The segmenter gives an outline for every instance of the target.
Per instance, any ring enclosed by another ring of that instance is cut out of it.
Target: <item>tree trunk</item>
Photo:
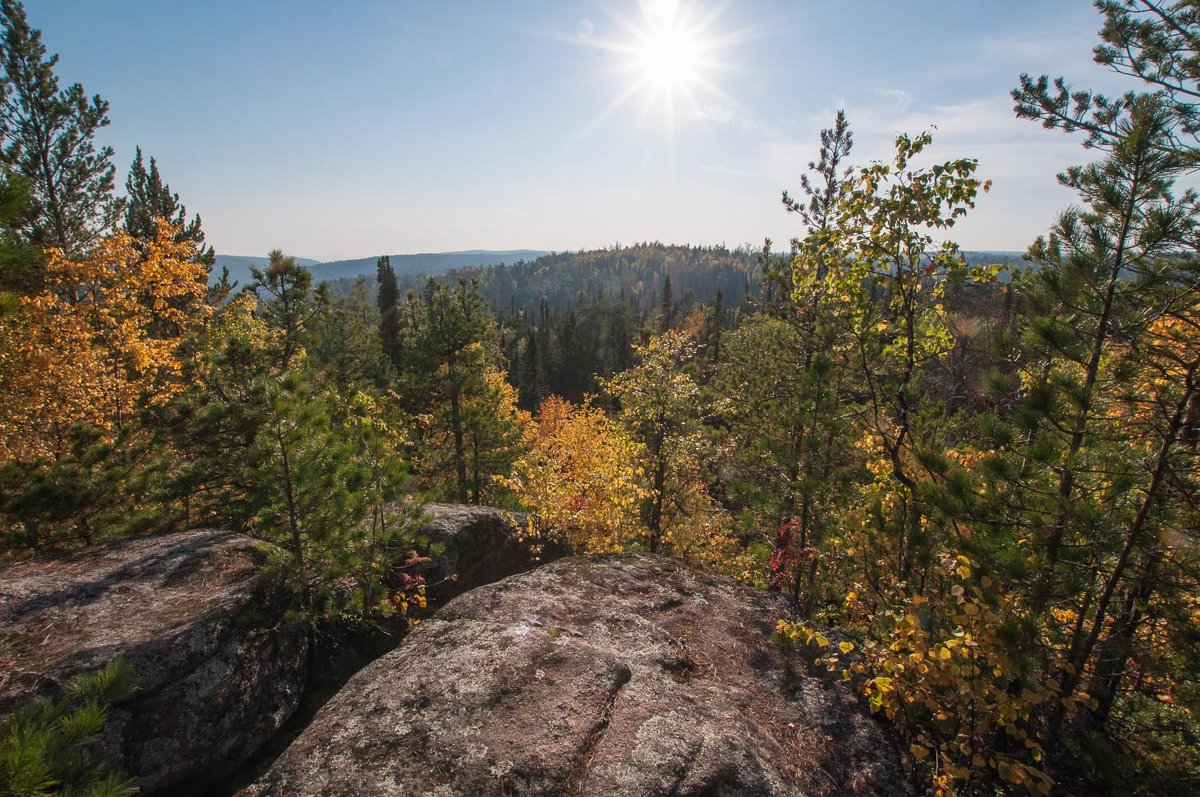
[[[301,594],[305,610],[311,617],[312,607],[311,591],[306,572],[303,551],[303,542],[298,508],[295,496],[295,485],[291,470],[291,463],[287,444],[282,429],[276,428],[276,436],[280,451],[290,536],[290,543],[297,576],[301,587]]]

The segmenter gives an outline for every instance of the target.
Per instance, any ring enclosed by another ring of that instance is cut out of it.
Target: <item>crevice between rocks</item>
[[[295,709],[273,734],[242,762],[225,774],[215,779],[208,775],[195,777],[161,791],[146,793],[149,797],[231,797],[267,771],[275,760],[312,722],[320,710],[358,672],[399,646],[410,629],[402,618],[396,622],[359,629],[345,628],[335,631],[327,629],[308,642],[308,664],[306,677]]]
[[[611,723],[613,711],[620,694],[632,679],[632,670],[626,665],[621,665],[617,672],[617,676],[609,690],[598,720],[585,739],[564,791],[564,797],[580,797],[591,767],[592,760]]]

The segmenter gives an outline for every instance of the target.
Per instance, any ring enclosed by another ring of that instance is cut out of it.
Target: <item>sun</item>
[[[634,69],[643,83],[655,90],[670,93],[691,88],[702,78],[707,44],[700,29],[691,24],[681,9],[678,0],[657,0],[643,6],[644,21],[630,47]]]
[[[722,73],[738,69],[723,58],[732,47],[753,37],[756,33],[746,30],[729,30],[720,18],[729,0],[637,0],[631,13],[607,12],[619,31],[615,37],[593,35],[594,28],[590,20],[580,35],[582,44],[617,56],[610,61],[612,76],[623,84],[623,89],[580,130],[581,137],[628,104],[640,104],[642,126],[664,130],[672,140],[678,125],[689,120],[703,120],[712,108],[731,109],[740,105],[719,87],[718,82]]]

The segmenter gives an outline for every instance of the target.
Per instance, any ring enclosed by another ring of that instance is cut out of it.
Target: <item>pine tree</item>
[[[297,263],[294,257],[284,255],[281,250],[273,250],[269,255],[269,261],[264,270],[252,267],[250,271],[254,280],[250,289],[257,294],[260,289],[266,294],[266,298],[260,296],[263,300],[263,313],[270,324],[283,333],[283,345],[280,353],[282,370],[288,370],[293,358],[301,349],[301,340],[306,324],[320,312],[325,303],[322,292],[313,292],[311,273]]]
[[[307,352],[312,361],[312,367],[320,372],[323,383],[332,385],[339,395],[347,396],[358,390],[372,390],[386,386],[390,380],[391,368],[381,343],[376,314],[365,277],[359,277],[347,294],[338,299],[325,301],[319,313],[308,322],[305,336]]]
[[[495,330],[476,284],[461,280],[452,290],[430,279],[422,296],[409,296],[406,309],[405,361],[408,366],[399,380],[407,408],[420,418],[416,469],[433,495],[465,503],[479,503],[491,492],[491,475],[505,472],[523,445],[521,414],[516,411],[516,399],[497,364]]]
[[[265,390],[266,409],[254,445],[256,467],[249,471],[250,480],[262,490],[260,534],[277,543],[286,553],[285,571],[309,617],[335,610],[334,590],[339,579],[348,574],[350,544],[368,507],[364,490],[370,483],[371,471],[356,454],[355,441],[332,421],[329,396],[317,394],[301,373],[292,371],[268,383]]]
[[[114,173],[111,147],[97,148],[94,139],[98,131],[108,124],[108,103],[97,95],[89,99],[79,83],[61,90],[55,71],[58,55],[48,56],[39,31],[30,27],[21,3],[16,0],[0,0],[0,42],[4,71],[3,103],[0,107],[0,128],[5,142],[0,159],[5,167],[26,177],[31,186],[32,210],[22,227],[27,240],[37,246],[62,248],[70,257],[82,256],[103,231],[109,230],[122,209],[122,202],[113,197]]]
[[[142,150],[138,146],[126,183],[127,198],[123,225],[126,232],[142,241],[152,240],[156,235],[156,220],[165,220],[177,228],[176,241],[194,243],[197,251],[197,262],[210,269],[215,262],[215,252],[211,246],[205,247],[205,236],[201,228],[201,220],[198,214],[188,221],[186,209],[180,202],[178,194],[171,191],[169,186],[163,182],[154,157],[150,158],[149,171],[145,166]]]
[[[851,167],[842,168],[853,147],[853,136],[844,111],[840,109],[836,114],[834,127],[821,130],[818,162],[808,162],[808,170],[814,174],[817,184],[806,174],[801,176],[802,191],[808,198],[807,203],[795,200],[784,190],[782,197],[783,203],[789,212],[797,213],[810,231],[828,229],[834,221],[838,204],[844,192],[844,182],[854,173]]]
[[[1099,34],[1102,41],[1093,51],[1095,61],[1115,72],[1141,80],[1149,92],[1157,94],[1172,120],[1172,133],[1157,145],[1177,152],[1194,168],[1200,161],[1200,51],[1200,8],[1191,0],[1094,0],[1094,4],[1105,20]],[[1110,97],[1094,91],[1074,89],[1062,76],[1051,80],[1046,74],[1035,78],[1022,73],[1018,87],[1011,92],[1017,116],[1041,122],[1045,128],[1086,134],[1086,146],[1108,148],[1125,137],[1120,124],[1128,117],[1139,100],[1137,91]]]
[[[1129,654],[1146,605],[1177,578],[1162,530],[1186,525],[1178,510],[1196,501],[1196,487],[1188,481],[1196,460],[1182,440],[1189,409],[1200,394],[1200,350],[1195,343],[1196,272],[1183,255],[1192,243],[1194,194],[1174,198],[1170,184],[1188,169],[1189,159],[1167,143],[1173,117],[1152,94],[1135,99],[1115,129],[1123,132],[1103,162],[1069,170],[1062,178],[1087,201],[1086,211],[1065,211],[1048,240],[1039,240],[1028,255],[1042,267],[1025,290],[1030,310],[1026,418],[1035,421],[1029,448],[1038,452],[1047,494],[1055,500],[1033,516],[1040,562],[1033,611],[1071,611],[1082,618],[1064,645],[1067,662],[1058,676],[1062,694],[1071,695],[1084,683],[1096,705],[1075,717],[1081,727],[1102,726],[1116,699]],[[1049,723],[1054,734],[1072,717],[1060,704]],[[1026,501],[1026,513],[1038,504]]]
[[[135,692],[134,675],[130,666],[118,658],[94,674],[77,676],[67,685],[66,694],[56,698],[46,697],[12,711],[0,724],[0,794],[24,797],[50,797],[54,795],[86,795],[90,797],[128,797],[138,792],[135,782],[112,768],[105,759],[100,739],[112,704],[129,699]]]
[[[21,239],[19,225],[29,206],[30,201],[28,183],[20,175],[10,174],[0,178],[0,317],[16,311],[18,296],[34,291],[41,268],[41,252]]]

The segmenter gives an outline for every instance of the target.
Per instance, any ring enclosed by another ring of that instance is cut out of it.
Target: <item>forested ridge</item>
[[[813,658],[860,693],[897,739],[913,789],[928,794],[1193,794],[1200,786],[1200,289],[1197,193],[1179,186],[1200,168],[1200,10],[1195,3],[1103,0],[1098,62],[1127,77],[1128,94],[1106,96],[1023,74],[1012,94],[1018,116],[1087,141],[1080,164],[1058,177],[1075,197],[1016,265],[967,257],[952,238],[990,184],[971,157],[946,158],[928,131],[898,135],[888,162],[856,161],[852,122],[841,112],[821,134],[819,156],[782,197],[798,233],[788,252],[639,243],[421,278],[400,274],[381,256],[373,280],[324,284],[280,250],[243,285],[211,276],[214,252],[151,158],[139,151],[120,194],[111,151],[94,143],[109,106],[77,85],[65,87],[19,2],[3,0],[0,219],[0,539],[4,559],[18,560],[132,536],[210,527],[237,531],[274,544],[272,560],[305,623],[371,623],[425,609],[425,583],[411,573],[421,503],[438,500],[530,511],[529,539],[563,535],[577,554],[646,551],[687,559],[789,597],[773,639],[788,656]],[[130,794],[133,786],[101,766],[74,761],[104,722],[103,700],[77,697],[119,691],[127,675],[115,670],[77,687],[78,696],[10,719],[0,740],[0,794]]]

